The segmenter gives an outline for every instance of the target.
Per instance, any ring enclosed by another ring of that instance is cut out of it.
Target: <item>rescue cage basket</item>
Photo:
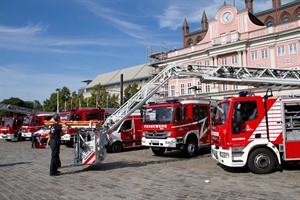
[[[78,129],[74,138],[74,164],[77,165],[89,165],[99,163],[99,162],[103,161],[106,156],[106,147],[108,139],[105,133],[98,128],[80,128],[82,129]]]

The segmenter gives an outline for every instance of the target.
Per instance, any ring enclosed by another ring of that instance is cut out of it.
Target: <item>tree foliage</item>
[[[128,101],[128,100],[140,90],[140,88],[137,83],[132,83],[134,84],[130,84],[125,88],[124,93],[124,102]]]

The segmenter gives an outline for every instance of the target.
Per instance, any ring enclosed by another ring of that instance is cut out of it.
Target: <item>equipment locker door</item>
[[[283,127],[283,138],[284,144],[283,142],[284,159],[287,160],[296,160],[300,159],[300,99],[283,99],[282,102],[283,108],[282,113],[284,126]]]

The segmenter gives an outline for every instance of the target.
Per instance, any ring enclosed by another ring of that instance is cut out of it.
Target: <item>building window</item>
[[[225,34],[221,34],[221,44],[226,44],[227,40],[226,42],[226,35]]]
[[[231,32],[230,38],[231,36],[231,42],[233,42],[237,41],[239,36],[237,32]]]
[[[300,17],[300,13],[299,13],[294,17],[297,19],[299,19]]]
[[[185,95],[185,84],[180,84],[180,94],[181,96]]]
[[[274,25],[273,21],[268,21],[266,24],[267,27],[270,27]]]
[[[238,85],[233,85],[233,90],[237,90],[238,89]]]
[[[228,89],[227,85],[225,84],[223,84],[222,87],[222,91],[227,91]]]
[[[292,54],[296,54],[297,52],[296,43],[291,43],[293,44],[289,44],[289,53]]]
[[[251,59],[253,60],[257,60],[258,59],[257,52],[258,51],[252,51],[251,54]]]
[[[193,42],[191,41],[190,40],[189,45],[190,47],[194,46]]]
[[[221,65],[227,65],[227,61],[226,57],[222,57],[221,60]]]
[[[285,54],[285,50],[284,46],[279,46],[277,50],[278,56],[284,56]]]
[[[169,96],[175,96],[175,85],[171,85],[171,95]]]
[[[209,60],[206,60],[205,62],[205,66],[209,66],[210,64],[209,65]]]
[[[261,58],[264,59],[268,58],[268,53],[267,49],[263,49],[262,51],[261,49]]]
[[[286,22],[290,21],[290,18],[288,16],[284,16],[282,20],[282,22]]]
[[[232,64],[237,64],[237,55],[232,55]]]
[[[208,84],[207,83],[205,87],[206,89],[206,93],[209,93],[210,91],[210,85]]]
[[[198,81],[197,84],[197,94],[203,93],[202,92],[202,85],[200,81]]]
[[[191,90],[193,89],[190,89],[192,85],[191,83],[187,83],[188,91],[188,95],[191,95],[192,94]]]

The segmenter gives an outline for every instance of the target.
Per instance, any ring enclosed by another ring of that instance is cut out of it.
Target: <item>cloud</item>
[[[26,52],[43,52],[58,53],[89,54],[93,54],[96,52],[90,47],[101,48],[109,46],[111,47],[115,46],[120,47],[122,46],[125,47],[131,44],[126,39],[114,38],[111,37],[107,38],[91,38],[76,36],[78,37],[61,37],[52,35],[52,36],[47,35],[47,31],[50,25],[44,25],[41,23],[34,24],[36,25],[31,24],[21,27],[14,27],[10,26],[0,25],[1,43],[1,48],[8,50],[16,50]]]

